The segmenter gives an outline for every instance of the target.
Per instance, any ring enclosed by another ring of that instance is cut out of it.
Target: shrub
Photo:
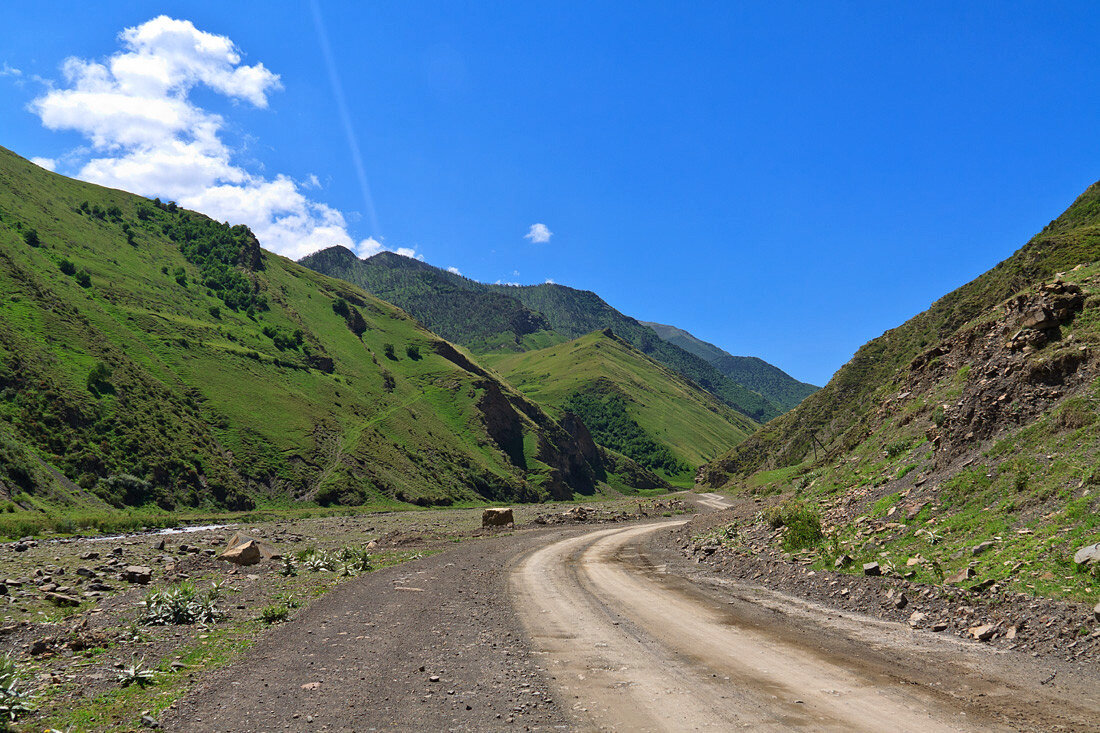
[[[73,276],[76,272],[76,267],[71,261],[67,259],[63,259],[59,264],[59,268],[62,273],[68,276]]]
[[[394,345],[390,343],[385,343],[383,347],[384,354],[388,359],[396,361],[397,359]]]
[[[413,360],[421,360],[421,354],[418,345],[408,345],[406,348],[406,353],[409,358]]]
[[[41,244],[38,232],[32,228],[27,230],[23,233],[23,237],[26,244],[32,247],[37,247]]]
[[[902,439],[885,446],[885,451],[888,458],[894,458],[910,449],[912,442],[910,439]]]
[[[946,419],[945,411],[943,405],[937,405],[933,411],[931,419],[933,423],[938,427],[942,426]]]
[[[343,297],[338,297],[333,301],[332,308],[335,313],[346,318],[349,315],[350,311],[347,301]]]
[[[75,278],[78,284],[85,288],[91,287],[91,279],[89,274],[86,270],[82,269],[76,273]]]
[[[112,375],[112,371],[104,362],[100,361],[93,368],[89,373],[86,380],[86,386],[88,390],[94,394],[113,391],[113,386],[110,381]]]
[[[214,318],[219,320],[221,317],[221,312],[220,307],[216,306],[210,306],[209,311],[210,315]]]
[[[819,515],[815,510],[800,502],[788,501],[767,510],[764,515],[765,519],[772,528],[786,527],[782,542],[783,549],[790,551],[816,546],[823,538],[823,534]]]

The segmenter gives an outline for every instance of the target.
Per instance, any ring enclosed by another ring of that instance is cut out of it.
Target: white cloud
[[[462,273],[460,271],[456,266],[451,266],[447,268],[447,271],[453,274],[461,276]]]
[[[20,77],[23,73],[20,69],[9,66],[5,61],[0,68],[0,76],[7,76]]]
[[[556,282],[551,278],[547,278],[544,282],[544,284],[556,284]]]
[[[229,38],[201,31],[188,21],[161,16],[119,33],[121,49],[103,61],[69,58],[62,66],[66,87],[51,87],[29,105],[49,130],[75,130],[91,141],[93,151],[79,155],[82,164],[78,177],[95,183],[172,200],[219,220],[249,225],[265,248],[296,259],[327,246],[342,245],[366,257],[385,248],[373,237],[358,242],[349,234],[344,214],[326,204],[308,198],[302,190],[321,186],[316,174],[301,185],[283,174],[269,178],[249,172],[234,161],[234,152],[221,140],[224,118],[193,103],[190,92],[201,87],[259,108],[267,108],[269,95],[281,88],[280,77],[261,64],[244,65],[236,45]]]
[[[33,157],[29,160],[36,165],[51,171],[56,170],[57,164],[56,159],[41,157]]]
[[[545,243],[549,242],[553,234],[544,223],[536,223],[531,225],[528,233],[523,237],[534,243]]]
[[[322,186],[318,176],[315,174],[310,174],[307,179],[302,185],[307,188],[320,189]]]

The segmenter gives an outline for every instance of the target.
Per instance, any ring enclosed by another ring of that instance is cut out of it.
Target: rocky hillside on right
[[[1100,324],[1100,186],[1098,182],[1006,261],[935,302],[929,309],[864,345],[826,386],[699,471],[697,486],[736,494],[760,506],[754,521],[766,528],[773,543],[806,565],[855,573],[893,574],[917,582],[951,584],[978,592],[1016,592],[1095,603],[1100,585]],[[730,527],[719,541],[737,544],[739,528]]]

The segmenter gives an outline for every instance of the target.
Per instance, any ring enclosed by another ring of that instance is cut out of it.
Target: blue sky
[[[154,195],[160,188],[229,216],[254,219],[270,248],[296,255],[323,242],[344,242],[367,254],[381,247],[406,250],[479,280],[531,283],[547,280],[593,290],[629,316],[677,325],[736,354],[758,355],[806,381],[822,384],[858,347],[1011,254],[1100,176],[1097,144],[1100,13],[1093,4],[1007,3],[532,3],[319,3],[332,63],[330,74],[311,3],[191,3],[8,3],[0,7],[0,143],[25,156],[50,159],[58,170]],[[144,122],[88,113],[89,90],[133,93],[133,78],[111,76],[117,60],[164,62],[170,78],[154,90],[140,77],[140,94],[166,102],[178,125],[160,133]],[[196,39],[225,38],[198,57],[178,50],[183,25],[148,25],[160,14],[193,24]],[[182,163],[140,168],[154,155]],[[360,151],[366,192],[352,151],[352,139]],[[536,223],[552,234],[540,237],[524,238]],[[333,80],[343,91],[343,116]]]

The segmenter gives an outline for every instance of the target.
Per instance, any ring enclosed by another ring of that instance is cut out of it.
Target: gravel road
[[[517,532],[513,535],[465,542],[442,554],[361,577],[326,595],[293,621],[269,632],[242,660],[217,673],[164,720],[169,730],[205,731],[288,730],[913,730],[1100,730],[1100,683],[1086,670],[1062,669],[1055,684],[1042,684],[1045,673],[1032,658],[911,631],[903,625],[836,610],[735,581],[723,583],[697,576],[666,542],[679,519],[640,524]],[[702,497],[716,508],[721,497]]]

